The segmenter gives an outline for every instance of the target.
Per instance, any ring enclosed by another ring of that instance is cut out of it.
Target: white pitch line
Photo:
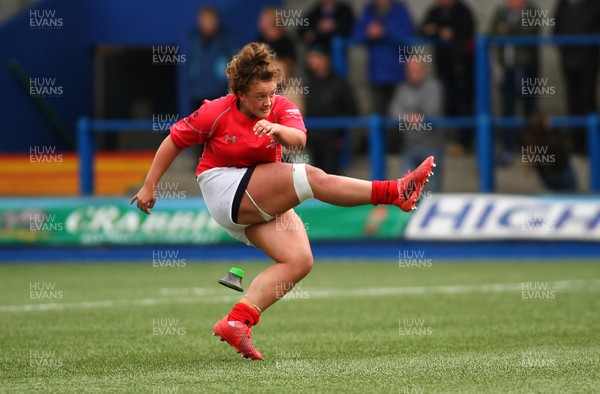
[[[497,293],[515,291],[521,291],[523,284],[528,282],[521,282],[517,283],[508,283],[473,285],[458,285],[436,286],[423,286],[388,288],[343,289],[322,290],[316,289],[307,289],[310,293],[310,298],[325,298],[339,296],[347,297],[356,296],[374,296],[397,295],[446,294],[479,293]],[[564,281],[546,282],[531,282],[534,283],[547,283],[547,290],[571,290],[586,287],[593,287],[598,286],[600,291],[600,280],[562,280]]]
[[[372,297],[396,295],[449,294],[520,292],[524,283],[543,283],[547,290],[562,290],[566,291],[586,288],[587,289],[600,290],[600,280],[565,280],[552,282],[527,282],[472,285],[422,286],[345,289],[296,289],[300,291],[307,291],[310,298],[363,297]],[[47,303],[16,305],[0,306],[0,312],[21,312],[76,309],[106,308],[124,306],[151,306],[174,303],[208,303],[231,302],[235,300],[240,296],[226,295],[213,295],[218,291],[208,288],[164,288],[159,291],[166,297],[128,300],[113,300]],[[166,295],[198,295],[195,297],[170,297]],[[293,296],[290,300],[294,300]]]
[[[153,298],[129,300],[113,300],[91,301],[51,303],[0,306],[0,312],[19,312],[42,311],[53,310],[76,309],[106,308],[124,306],[152,306],[171,303],[175,302],[180,303],[194,303],[229,302],[237,299],[232,296],[214,296],[212,297],[188,297],[166,298]]]

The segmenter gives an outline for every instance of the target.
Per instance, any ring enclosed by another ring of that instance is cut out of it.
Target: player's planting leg
[[[247,237],[253,244],[263,251],[276,263],[263,271],[255,278],[250,286],[245,298],[263,311],[285,295],[292,287],[309,273],[313,266],[313,258],[306,230],[301,219],[293,210],[289,210],[275,220],[265,223],[250,226],[246,230]],[[282,222],[286,225],[281,226]]]
[[[290,210],[281,215],[275,220],[249,226],[246,230],[246,235],[251,242],[276,262],[258,275],[251,284],[248,291],[243,299],[233,307],[232,311],[215,325],[214,333],[226,341],[245,357],[262,360],[262,355],[254,346],[251,340],[252,333],[250,328],[258,323],[261,313],[281,298],[309,273],[313,265],[313,259],[307,234],[303,223],[294,211]],[[279,226],[283,221],[287,225]]]

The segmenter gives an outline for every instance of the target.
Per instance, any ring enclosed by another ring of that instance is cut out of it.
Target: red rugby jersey
[[[189,116],[180,120],[170,128],[170,136],[177,147],[182,148],[205,143],[204,151],[197,167],[196,176],[209,169],[217,167],[248,167],[264,163],[277,162],[281,161],[282,147],[275,139],[266,136],[260,137],[254,134],[253,128],[258,119],[253,121],[237,109],[237,97],[231,94],[212,101],[205,100],[198,110]],[[266,119],[270,122],[306,131],[302,116],[297,107],[286,98],[276,95],[272,107],[271,113]]]

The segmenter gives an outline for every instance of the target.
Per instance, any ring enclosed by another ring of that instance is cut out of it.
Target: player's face
[[[250,88],[246,93],[240,92],[237,94],[241,104],[240,108],[241,112],[248,116],[262,119],[268,117],[271,111],[276,92],[277,84],[276,80],[274,79],[271,81],[256,80],[250,84]]]

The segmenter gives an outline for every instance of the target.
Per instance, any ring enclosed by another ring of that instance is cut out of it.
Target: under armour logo
[[[228,133],[225,137],[225,141],[226,143],[231,142],[235,143],[236,142],[236,138],[238,137],[235,136],[229,137]]]

